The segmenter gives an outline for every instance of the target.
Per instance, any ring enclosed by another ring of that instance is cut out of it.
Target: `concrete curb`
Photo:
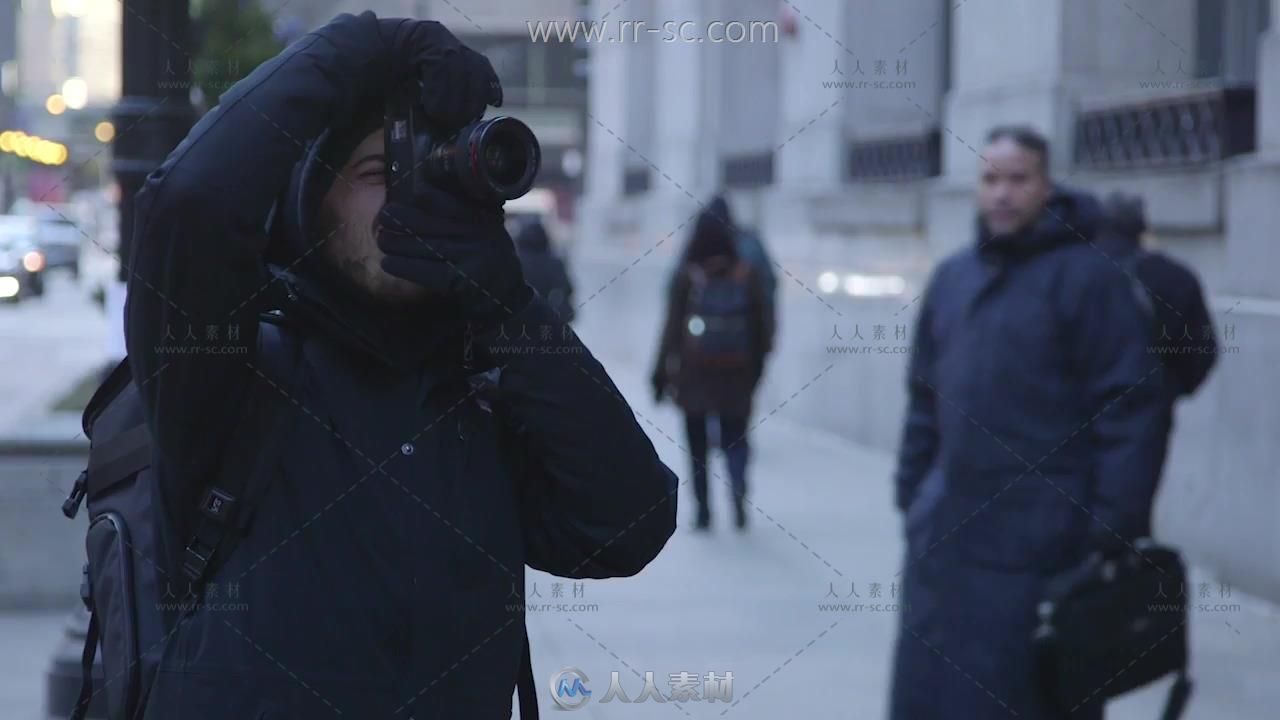
[[[51,412],[22,422],[7,432],[0,433],[0,456],[54,456],[83,455],[88,452],[89,442],[81,429],[81,412]]]
[[[90,443],[80,430],[80,413],[60,412],[26,419],[0,435],[0,608],[29,610],[66,607],[78,600],[79,570],[84,558],[84,514],[75,522],[69,521],[60,513],[60,507],[76,476],[85,467]]]

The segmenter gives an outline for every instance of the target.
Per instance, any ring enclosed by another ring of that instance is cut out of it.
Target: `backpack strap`
[[[523,649],[517,682],[519,716],[521,720],[538,720],[539,714],[536,692],[536,686],[532,670],[530,648],[527,627],[522,620]]]
[[[1178,720],[1183,714],[1193,689],[1193,684],[1184,668],[1178,675],[1169,691],[1161,718],[1163,720]]]
[[[210,483],[198,505],[194,531],[183,552],[180,562],[181,571],[192,585],[194,592],[200,592],[215,560],[229,554],[235,543],[248,529],[252,519],[254,505],[266,483],[264,479],[279,442],[259,443],[260,451],[253,454],[243,453],[230,456],[238,460],[219,473],[220,482]],[[302,342],[294,331],[286,331],[272,320],[266,320],[260,324],[260,362],[278,378],[292,378],[301,355]],[[255,393],[254,398],[266,398],[253,414],[254,422],[242,425],[242,431],[253,433],[249,438],[273,438],[280,431],[291,414],[278,407],[280,400],[274,396],[274,389],[271,394]]]
[[[80,692],[76,703],[69,716],[69,720],[84,720],[94,693],[93,688],[93,668],[99,643],[99,619],[97,613],[91,610],[89,623],[86,633],[85,643],[83,647],[81,661],[82,679]]]
[[[92,429],[94,422],[108,404],[124,391],[133,380],[130,366],[127,356],[118,362],[106,375],[91,397],[82,414],[81,421],[82,429],[86,437],[92,438]]]

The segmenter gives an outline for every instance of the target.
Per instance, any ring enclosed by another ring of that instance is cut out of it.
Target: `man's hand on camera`
[[[488,59],[464,45],[439,22],[399,18],[379,20],[379,32],[386,47],[390,62],[391,76],[394,84],[415,79],[421,82],[423,108],[427,117],[447,130],[454,130],[482,116],[487,105],[500,107],[503,101],[501,84]]]
[[[506,230],[501,210],[495,206],[483,206],[461,200],[443,191],[431,189],[414,205],[388,202],[379,213],[378,246],[385,255],[380,264],[385,272],[421,285],[433,294],[450,299],[464,320],[480,331],[497,325],[527,305],[533,294],[525,282],[514,244]]]

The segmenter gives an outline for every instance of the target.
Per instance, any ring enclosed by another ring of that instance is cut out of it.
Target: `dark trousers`
[[[725,453],[732,487],[735,498],[745,497],[746,491],[746,468],[749,452],[746,417],[717,415],[717,444]],[[693,472],[694,488],[700,516],[709,512],[708,497],[708,415],[685,413],[685,421]]]

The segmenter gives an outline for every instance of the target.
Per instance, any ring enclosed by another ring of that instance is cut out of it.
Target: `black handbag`
[[[1037,608],[1039,623],[1032,636],[1040,692],[1065,716],[1086,702],[1113,698],[1171,674],[1177,675],[1166,702],[1162,720],[1178,720],[1185,708],[1193,687],[1188,674],[1188,621],[1185,566],[1177,552],[1144,538],[1123,551],[1105,554],[1097,553],[1078,567],[1047,582],[1044,598]]]

